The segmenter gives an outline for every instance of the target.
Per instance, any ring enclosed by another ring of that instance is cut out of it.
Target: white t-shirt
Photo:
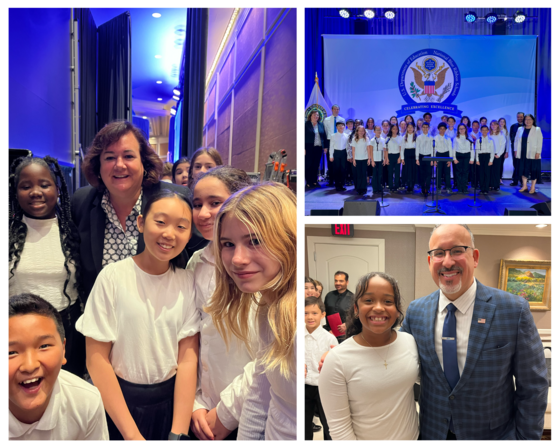
[[[355,160],[368,160],[367,146],[371,145],[368,137],[363,138],[358,141],[355,140],[356,135],[355,134],[351,141],[351,145],[355,150]]]
[[[23,221],[28,228],[25,244],[18,265],[14,271],[14,275],[9,281],[9,292],[10,296],[23,293],[32,293],[41,297],[50,303],[60,312],[69,306],[68,298],[64,295],[64,284],[68,275],[64,266],[65,258],[62,251],[58,218],[46,219],[34,219],[24,216]],[[77,299],[77,291],[74,286],[76,281],[75,274],[75,267],[72,263],[68,263],[71,274],[66,290],[71,299],[73,305]],[[13,261],[8,268],[12,269]]]
[[[348,339],[330,352],[326,359],[319,377],[319,391],[331,434],[333,440],[417,440],[419,434],[418,419],[414,397],[413,387],[419,376],[419,362],[416,343],[413,337],[407,333],[397,332],[397,339],[386,347],[364,347],[355,342],[354,338]],[[384,358],[388,365],[384,366]]]
[[[61,370],[53,388],[52,394],[48,405],[40,420],[31,424],[21,423],[10,411],[9,416],[9,440],[108,440],[107,422],[102,400],[98,389],[80,378],[64,370]]]
[[[154,384],[163,382],[176,375],[179,343],[184,338],[195,335],[199,330],[200,317],[194,303],[192,272],[178,268],[175,272],[170,268],[166,273],[159,275],[150,275],[139,268],[132,257],[107,265],[99,274],[89,297],[84,313],[77,321],[76,327],[81,333],[98,341],[113,343],[109,358],[116,375],[127,381],[138,384]]]
[[[212,241],[205,248],[195,252],[188,262],[187,269],[193,273],[194,289],[196,307],[200,315],[200,346],[198,372],[198,382],[199,386],[196,394],[193,411],[203,408],[209,410],[217,406],[217,413],[222,425],[231,430],[237,428],[244,400],[252,381],[255,367],[255,363],[244,344],[234,337],[230,338],[228,351],[225,343],[214,324],[211,316],[202,309],[206,306],[216,287],[214,249]],[[258,347],[258,337],[256,330],[256,315],[255,306],[248,321],[255,354]]]
[[[331,350],[331,345],[338,346],[338,339],[331,333],[320,326],[311,333],[308,332],[307,327],[305,330],[305,362],[307,369],[307,375],[305,378],[305,384],[314,386],[318,386],[319,372],[318,368],[321,357],[326,352]]]
[[[372,146],[373,150],[373,158],[374,162],[382,162],[383,160],[383,154],[385,147],[385,140],[383,137],[379,137],[378,139],[374,136],[370,141],[370,146]]]

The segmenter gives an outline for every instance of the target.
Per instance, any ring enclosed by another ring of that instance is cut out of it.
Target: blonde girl
[[[216,288],[205,311],[212,316],[214,324],[227,344],[235,337],[245,343],[247,349],[251,351],[249,322],[252,306],[258,305],[257,322],[259,334],[257,361],[252,383],[244,403],[238,429],[238,440],[296,440],[296,314],[297,303],[296,266],[296,242],[297,238],[296,197],[286,186],[276,183],[265,183],[246,188],[236,193],[225,201],[216,218],[214,240],[214,254],[216,262]]]

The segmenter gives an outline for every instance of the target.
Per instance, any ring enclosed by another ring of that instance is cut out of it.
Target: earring
[[[145,169],[143,175],[145,177],[147,176],[147,172]]]

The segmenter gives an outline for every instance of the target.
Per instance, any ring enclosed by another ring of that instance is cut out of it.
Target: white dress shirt
[[[331,345],[338,346],[338,339],[331,333],[320,326],[311,333],[308,332],[307,327],[305,330],[305,362],[307,369],[307,375],[305,379],[305,384],[314,386],[318,386],[319,376],[319,363],[323,354],[331,350]]]
[[[382,162],[383,160],[383,152],[385,148],[385,139],[382,137],[376,138],[374,135],[374,138],[370,140],[370,144],[373,148],[373,161],[376,162]]]
[[[493,160],[495,152],[495,144],[493,139],[488,135],[485,137],[481,137],[483,143],[481,143],[480,139],[475,143],[476,151],[476,161],[479,162],[479,153],[490,154],[490,163],[493,163]]]
[[[433,156],[433,143],[434,139],[429,133],[427,134],[422,133],[417,136],[416,143],[416,150],[415,152],[416,158],[419,162],[419,155],[421,154],[425,156]]]
[[[494,141],[495,147],[495,155],[502,156],[506,150],[507,139],[506,138],[503,132],[499,132],[496,136],[496,134],[492,135],[489,134],[489,137]]]
[[[386,140],[386,145],[388,152],[388,154],[399,154],[399,157],[403,158],[404,156],[404,149],[401,148],[402,142],[402,140],[400,136],[396,136],[398,137],[387,137]]]
[[[336,129],[335,120],[337,121],[341,121],[345,122],[345,121],[339,114],[336,118],[332,115],[331,115],[324,119],[323,123],[325,130],[326,136],[330,141],[330,136],[335,133]]]
[[[457,127],[454,127],[452,130],[448,128],[445,133],[452,141],[452,144],[454,144],[457,134]]]
[[[445,134],[442,137],[439,133],[434,139],[435,143],[435,149],[436,153],[442,153],[449,152],[449,157],[454,157],[453,151],[453,147],[451,139]]]
[[[368,137],[363,138],[358,141],[355,140],[356,134],[351,142],[351,146],[355,149],[355,160],[368,160],[367,146],[370,146],[371,144]]]
[[[405,149],[416,148],[416,141],[412,141],[414,140],[414,138],[413,134],[406,134],[403,136],[401,136],[402,154],[404,158],[404,151]]]
[[[478,132],[474,132],[471,128],[471,130],[469,133],[470,139],[474,142],[478,141],[482,135],[482,134],[480,131],[480,129]]]
[[[456,320],[456,331],[457,357],[459,374],[462,375],[466,360],[471,324],[474,308],[474,303],[476,295],[477,284],[476,279],[473,279],[473,283],[465,293],[454,301],[450,301],[441,290],[439,300],[434,329],[435,344],[435,348],[440,364],[443,370],[442,336],[444,321],[447,314],[447,306],[452,302],[458,310],[455,312]]]
[[[29,424],[22,423],[9,411],[9,440],[109,440],[106,415],[100,393],[97,388],[75,375],[61,369],[55,382],[48,406],[40,419],[36,422]]]
[[[334,157],[334,150],[346,150],[349,135],[343,132],[344,133],[337,133],[332,135],[330,140],[329,157],[332,158]]]
[[[373,129],[369,129],[365,128],[366,132],[367,135],[370,140],[375,136],[375,130]]]
[[[204,310],[215,289],[215,269],[214,247],[211,241],[205,248],[195,252],[188,262],[187,269],[193,273],[192,277],[194,281],[194,299],[197,309],[200,314],[200,346],[198,372],[198,387],[195,398],[193,412],[199,409],[205,409],[210,410],[216,407],[218,416],[222,424],[231,431],[237,428],[245,398],[252,383],[255,363],[245,345],[233,336],[230,340],[228,349],[213,322],[212,318]],[[256,332],[256,306],[253,306],[249,320],[250,336],[252,349],[255,354],[258,347],[258,336]]]
[[[474,161],[474,153],[472,149],[473,143],[464,136],[460,136],[455,139],[453,160],[457,160],[457,153],[470,153],[470,161]]]

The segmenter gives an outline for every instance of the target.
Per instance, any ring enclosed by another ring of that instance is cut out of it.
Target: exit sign
[[[354,235],[354,225],[350,224],[332,224],[331,227],[331,232],[333,236],[349,237],[353,237]]]

